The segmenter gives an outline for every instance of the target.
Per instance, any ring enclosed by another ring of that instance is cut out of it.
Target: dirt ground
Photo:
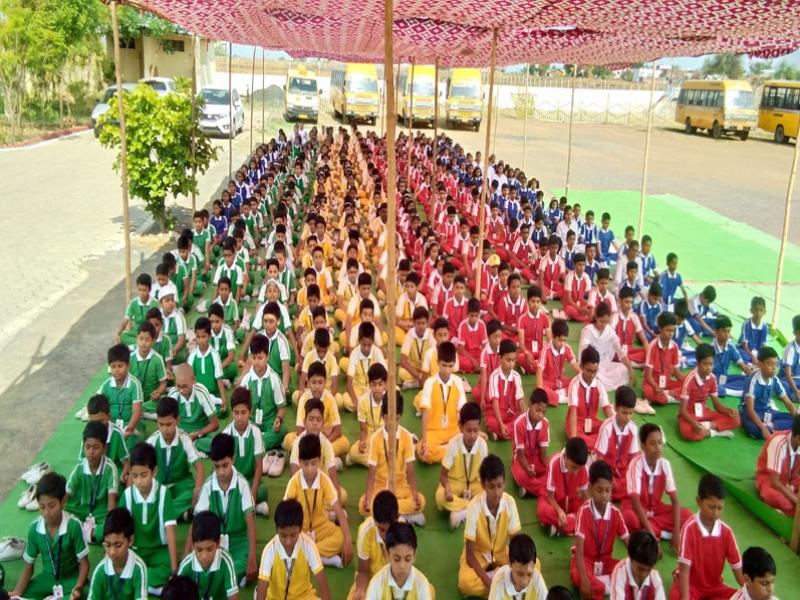
[[[8,259],[0,263],[0,278],[11,282],[0,315],[0,331],[10,331],[0,346],[0,455],[15,457],[0,464],[0,499],[5,495],[100,366],[125,306],[118,176],[111,168],[113,155],[87,133],[69,140],[0,154],[0,208],[13,225],[0,240],[0,253]],[[786,186],[792,158],[793,145],[778,146],[766,140],[712,139],[701,134],[690,138],[678,130],[656,129],[652,137],[648,192],[681,195],[739,221],[747,221],[771,235],[780,237]],[[575,124],[571,174],[571,189],[639,190],[645,131],[616,126]],[[567,156],[568,125],[529,121],[525,168],[528,175],[539,178],[545,190],[563,189]],[[522,166],[523,123],[501,114],[494,150],[498,157]],[[166,239],[158,235],[134,238],[134,263],[151,272]],[[217,141],[223,148],[219,161],[203,179],[199,203],[208,202],[225,178],[227,142]],[[483,132],[452,131],[448,134],[471,151],[484,150]],[[43,164],[53,186],[44,193],[30,182]],[[234,145],[234,164],[246,157],[249,135],[247,129]],[[790,232],[796,242],[800,226],[800,211],[795,211]],[[36,230],[42,252],[26,248]],[[134,201],[134,222],[138,224],[145,216]],[[25,327],[14,330],[12,321],[25,315]],[[181,217],[187,221],[189,202],[183,199]],[[330,115],[324,115],[321,124],[337,124]],[[767,281],[775,274],[764,273]]]

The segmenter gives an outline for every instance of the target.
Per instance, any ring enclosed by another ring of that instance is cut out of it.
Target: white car
[[[199,97],[205,101],[200,117],[200,130],[209,135],[234,136],[243,130],[245,120],[243,103],[236,89],[232,89],[232,98],[227,89],[206,87],[200,90]],[[233,127],[231,127],[230,118],[231,111],[233,116]]]
[[[147,77],[139,80],[140,84],[145,84],[152,88],[160,97],[172,92],[176,91],[176,87],[173,79],[166,77]]]
[[[98,127],[98,119],[109,110],[109,102],[115,93],[117,88],[115,85],[107,87],[101,99],[97,103],[93,109],[91,115],[91,121],[95,137],[99,137],[100,131]],[[136,88],[136,84],[128,83],[123,83],[123,91],[130,91]],[[117,123],[117,119],[113,119],[113,123]]]

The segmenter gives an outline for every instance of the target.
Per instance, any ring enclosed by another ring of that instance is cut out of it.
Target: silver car
[[[232,98],[227,89],[206,87],[200,90],[199,97],[205,101],[200,117],[200,129],[208,135],[234,136],[243,130],[245,120],[243,103],[236,89],[232,89]],[[230,117],[231,111],[233,116],[233,127],[231,127]]]
[[[95,137],[99,137],[100,131],[98,127],[98,121],[100,117],[108,111],[110,107],[109,104],[110,100],[115,94],[117,87],[115,84],[106,89],[101,98],[93,109],[91,115],[91,121]],[[123,91],[131,91],[135,88],[137,84],[127,83],[123,83]],[[112,122],[117,123],[116,118]]]

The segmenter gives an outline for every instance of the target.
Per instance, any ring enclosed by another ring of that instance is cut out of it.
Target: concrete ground
[[[119,177],[112,169],[113,151],[101,147],[90,132],[31,148],[0,153],[0,203],[7,226],[0,241],[0,280],[7,282],[0,317],[0,453],[15,459],[0,461],[0,499],[4,496],[85,387],[90,377],[102,366],[125,305]],[[652,138],[648,194],[670,193],[686,197],[736,220],[747,221],[771,235],[781,236],[784,197],[792,156],[792,145],[778,146],[765,140],[713,140],[706,136],[687,137],[677,130],[655,129]],[[571,189],[640,189],[644,131],[620,126],[575,124],[571,174]],[[564,188],[568,127],[561,124],[529,122],[525,172],[540,179],[545,190]],[[522,122],[500,115],[494,153],[513,164],[522,164]],[[133,235],[133,269],[152,272],[159,254],[170,247],[167,235]],[[227,141],[221,139],[219,160],[201,180],[198,207],[211,200],[227,177]],[[455,131],[449,133],[470,151],[483,150],[483,132]],[[131,200],[132,230],[147,226],[148,219],[139,202]],[[234,165],[245,158],[249,142],[248,130],[234,141]],[[182,198],[177,209],[183,223],[188,223],[190,200]],[[800,216],[795,211],[791,231],[800,231]],[[321,123],[336,125],[331,116],[324,116]],[[77,452],[78,442],[64,452]],[[269,127],[277,131],[277,121]]]

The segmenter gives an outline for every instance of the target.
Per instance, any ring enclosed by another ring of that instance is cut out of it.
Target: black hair
[[[316,284],[309,284],[306,289],[306,298],[314,297],[318,299],[321,298],[321,294],[319,286]]]
[[[480,466],[479,473],[480,481],[485,482],[493,480],[501,477],[505,478],[505,467],[501,458],[493,454],[489,454],[482,462]]]
[[[696,353],[696,360],[698,363],[703,360],[710,357],[714,357],[716,353],[714,349],[710,344],[706,343],[701,343],[696,346],[695,355]]]
[[[530,285],[527,290],[527,299],[536,298],[542,299],[543,296],[541,288],[536,285]]]
[[[609,464],[603,460],[598,460],[593,462],[589,469],[589,478],[590,484],[594,485],[598,480],[603,479],[609,482],[613,482],[613,472]]]
[[[87,410],[89,415],[101,414],[110,414],[110,404],[108,398],[101,392],[90,397],[89,401],[87,403]]]
[[[586,364],[599,364],[600,360],[600,357],[598,352],[593,346],[589,345],[581,351],[580,360],[581,365]],[[598,306],[598,308],[601,306],[608,306],[603,303]]]
[[[36,485],[36,498],[40,499],[44,496],[54,498],[60,501],[64,500],[66,493],[66,488],[67,482],[65,477],[53,471],[51,471],[44,474]]]
[[[259,334],[254,336],[250,343],[249,349],[251,356],[259,354],[269,355],[269,340],[263,334]]]
[[[502,325],[499,320],[495,319],[491,319],[486,325],[487,331],[487,337],[498,331],[502,330]]]
[[[762,362],[772,358],[777,359],[778,355],[775,349],[769,346],[762,346],[759,350],[757,356],[758,361]]]
[[[84,442],[88,439],[95,439],[101,441],[104,447],[106,445],[108,433],[108,426],[105,424],[98,421],[89,421],[83,429],[82,438]]]
[[[209,456],[212,461],[219,461],[225,458],[233,458],[235,455],[235,440],[230,434],[220,433],[213,438],[209,452]]]
[[[564,447],[564,453],[565,457],[580,466],[584,466],[588,459],[588,449],[585,441],[579,437],[574,437],[567,440],[567,442]]]
[[[103,537],[113,534],[118,534],[122,535],[129,540],[133,537],[135,529],[134,519],[128,509],[123,507],[117,507],[108,512],[103,528]]]
[[[230,398],[230,405],[231,409],[236,406],[242,405],[247,406],[248,410],[252,410],[252,402],[250,390],[246,387],[236,387],[233,391]]]
[[[537,388],[532,391],[529,401],[529,404],[542,404],[547,405],[549,400],[548,399],[547,392],[541,388]]]
[[[792,437],[796,437],[796,436],[800,435],[800,415],[795,415],[792,421],[791,433]]]
[[[716,290],[712,285],[708,285],[702,290],[701,294],[704,298],[710,302],[714,302],[716,298]]]
[[[777,575],[777,570],[775,562],[773,558],[767,550],[761,547],[753,546],[747,548],[742,555],[742,572],[752,580],[759,577],[763,577],[769,574]]]
[[[177,575],[170,578],[162,589],[161,600],[199,600],[199,591],[196,583],[190,578],[186,576]]]
[[[368,368],[367,373],[367,377],[369,382],[376,381],[387,381],[388,376],[388,372],[386,368],[383,364],[379,363],[375,363]]]
[[[300,438],[298,446],[299,456],[299,460],[304,461],[321,458],[321,442],[318,435],[311,434],[307,434]],[[307,405],[305,410],[308,410]]]
[[[396,396],[396,413],[398,418],[402,415],[403,411],[403,397],[401,393],[397,391]],[[381,414],[384,418],[388,413],[388,401],[389,395],[387,392],[382,399],[381,408]]]
[[[302,528],[303,522],[303,509],[301,504],[295,499],[287,499],[278,503],[275,512],[274,518],[277,529],[282,529],[292,527]]]
[[[567,588],[563,586],[557,585],[549,589],[545,600],[574,600],[572,592]]]
[[[319,411],[324,419],[325,411],[324,403],[320,399],[312,398],[308,398],[303,404],[305,415],[308,415],[311,411],[315,410]]]
[[[659,329],[662,329],[669,326],[676,326],[677,324],[676,318],[673,313],[668,311],[664,311],[658,315],[657,320],[657,325]]]
[[[109,364],[113,362],[123,362],[128,365],[130,361],[130,349],[126,346],[122,344],[117,344],[110,348],[107,353],[107,361]]]
[[[310,379],[313,377],[322,377],[324,380],[327,376],[326,369],[324,363],[318,361],[314,361],[309,367],[307,378]]]
[[[362,321],[358,326],[358,340],[367,339],[374,340],[375,334],[375,328],[374,324],[370,322]]]
[[[398,520],[399,516],[399,505],[396,497],[390,490],[382,490],[373,498],[372,511],[373,520],[377,523],[392,523]]]
[[[479,313],[481,308],[479,299],[473,297],[468,300],[467,305],[467,309],[468,313]]]
[[[528,535],[524,533],[518,533],[511,538],[509,545],[509,563],[526,564],[536,563],[537,557],[537,548],[532,538]]]
[[[505,339],[507,340],[502,340],[499,346],[499,355],[512,354],[510,353],[516,354],[518,348],[516,344],[511,340]]]
[[[718,315],[714,321],[716,329],[731,329],[732,325],[731,319],[725,315]]]
[[[179,418],[179,405],[177,399],[169,396],[160,397],[156,407],[156,413],[157,417],[170,417]]]
[[[136,277],[136,285],[139,286],[139,285],[146,286],[149,290],[152,286],[152,277],[147,273],[142,273]]]
[[[137,331],[137,335],[141,333],[146,333],[151,336],[154,340],[156,336],[156,331],[154,325],[145,319],[139,326]]]
[[[642,445],[646,443],[649,436],[656,432],[663,434],[661,427],[655,423],[644,423],[639,429],[639,440]]]
[[[698,498],[702,500],[704,499],[715,498],[722,500],[726,497],[726,492],[724,484],[721,478],[711,473],[706,473],[701,478],[698,485]]]
[[[155,470],[157,463],[157,457],[155,448],[146,442],[139,442],[130,450],[130,463],[131,467],[136,466],[143,466],[153,471]]]
[[[331,344],[330,333],[327,328],[319,328],[314,331],[314,345],[323,348],[329,348]]]
[[[481,410],[479,405],[474,402],[466,402],[461,408],[459,412],[459,424],[463,425],[470,421],[476,421],[480,422],[481,418]]]
[[[416,551],[417,547],[417,540],[416,533],[412,525],[397,521],[390,525],[387,531],[385,541],[387,550],[400,545],[408,545]]]
[[[636,395],[633,389],[627,385],[623,385],[618,387],[615,393],[615,405],[622,408],[634,409],[636,405]]]
[[[568,336],[569,330],[568,324],[566,320],[562,319],[554,319],[551,326],[552,337],[564,337]]]
[[[208,317],[199,317],[195,322],[193,328],[195,332],[200,331],[205,331],[210,337],[211,333],[211,323]]]
[[[437,351],[438,361],[443,362],[454,363],[456,359],[457,354],[455,346],[452,342],[446,341],[439,344]]]
[[[219,542],[221,534],[221,522],[219,516],[210,511],[202,511],[193,515],[192,523],[192,542],[195,543],[203,541],[208,541]]]
[[[628,554],[631,560],[645,565],[649,567],[653,567],[658,559],[659,544],[655,537],[649,532],[645,530],[638,530],[631,533],[628,543]]]

